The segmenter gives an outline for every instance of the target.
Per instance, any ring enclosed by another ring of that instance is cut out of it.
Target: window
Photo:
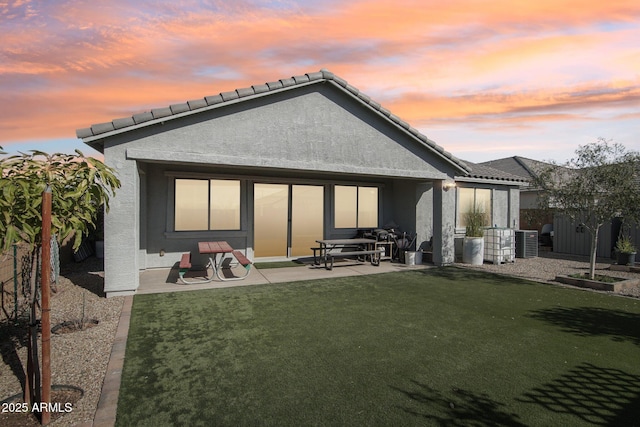
[[[209,226],[208,210],[209,190],[208,180],[198,180],[176,179],[175,184],[175,231],[202,230],[208,230]]]
[[[335,228],[374,228],[378,226],[378,187],[342,186],[337,185],[334,187],[335,193]]]
[[[464,216],[465,213],[471,211],[474,205],[485,212],[485,226],[491,226],[492,222],[492,214],[491,189],[465,188],[458,188],[458,227],[466,227],[466,222]]]
[[[222,230],[240,230],[240,180],[219,180],[213,179],[209,180],[197,179],[175,179],[175,231]]]
[[[358,216],[357,227],[371,227],[373,228],[378,227],[378,188],[374,187],[358,187]]]
[[[210,230],[236,230],[240,229],[240,182],[232,180],[210,180]]]
[[[335,186],[335,228],[342,228],[357,227],[357,187]]]

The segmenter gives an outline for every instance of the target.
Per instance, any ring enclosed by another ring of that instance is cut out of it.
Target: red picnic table
[[[205,268],[206,272],[211,267],[213,271],[211,276],[207,277],[203,280],[185,280],[184,275],[191,267],[191,252],[183,254],[180,262],[179,279],[183,284],[194,284],[211,282],[216,275],[220,281],[224,281],[241,280],[245,278],[249,275],[252,263],[242,252],[235,250],[225,241],[213,241],[211,242],[199,242],[198,247],[199,253],[209,255],[209,260]],[[226,277],[222,274],[223,262],[229,253],[234,260],[245,268],[245,274],[241,276]],[[220,259],[218,261],[218,255],[220,255]]]

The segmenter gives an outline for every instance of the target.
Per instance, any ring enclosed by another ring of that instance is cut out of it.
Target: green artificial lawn
[[[452,267],[281,284],[135,296],[118,405],[117,426],[199,425],[204,426],[321,426],[493,425],[516,426],[638,425],[640,418],[640,300],[552,286]]]

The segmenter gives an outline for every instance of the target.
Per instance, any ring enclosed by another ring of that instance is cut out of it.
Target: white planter
[[[484,261],[484,237],[465,237],[463,243],[463,263],[474,265],[482,265]]]

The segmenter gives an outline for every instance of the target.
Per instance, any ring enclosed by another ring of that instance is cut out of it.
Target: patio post
[[[455,261],[454,237],[455,229],[455,220],[456,212],[455,208],[456,194],[456,187],[446,187],[443,180],[434,181],[434,215],[433,238],[433,263],[440,266],[451,264]]]

